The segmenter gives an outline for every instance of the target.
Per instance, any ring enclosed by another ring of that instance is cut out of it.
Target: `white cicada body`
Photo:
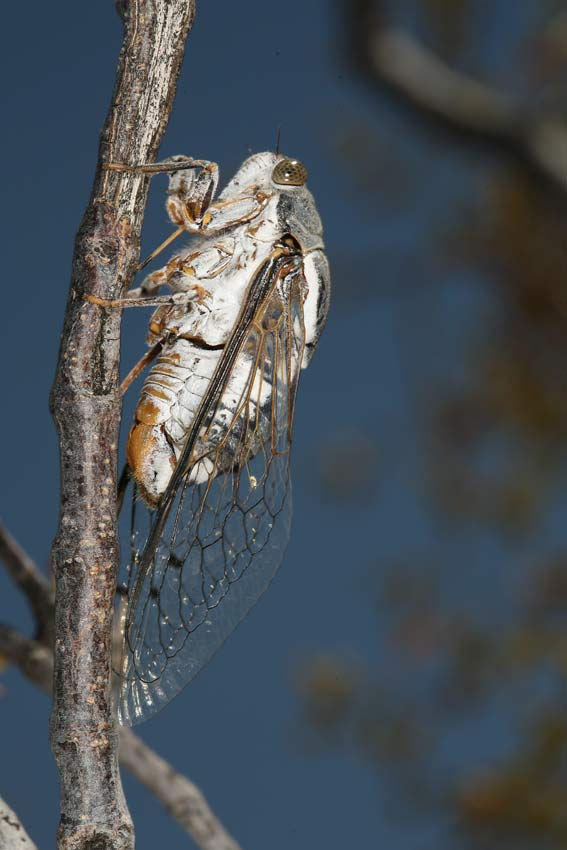
[[[171,177],[167,211],[175,223],[198,235],[189,248],[147,279],[143,287],[148,293],[165,283],[172,287],[174,304],[158,308],[150,323],[149,343],[161,347],[144,384],[127,445],[128,466],[147,511],[134,501],[127,613],[124,619],[125,646],[120,711],[122,722],[137,723],[157,711],[200,670],[267,587],[282,560],[289,533],[291,510],[289,463],[293,412],[300,369],[308,365],[326,318],[329,296],[329,272],[323,249],[321,223],[312,197],[305,185],[306,173],[300,162],[266,152],[248,158],[218,199],[212,201],[218,173],[212,164],[198,173],[183,171]]]

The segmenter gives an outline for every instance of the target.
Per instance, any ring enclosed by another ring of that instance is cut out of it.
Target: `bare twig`
[[[11,577],[20,588],[26,597],[34,615],[37,626],[37,639],[47,644],[51,644],[53,635],[53,601],[52,594],[47,581],[41,574],[35,564],[4,527],[0,523],[0,558],[4,563]]]
[[[528,118],[522,106],[511,97],[452,69],[406,33],[384,24],[375,10],[377,6],[372,0],[355,0],[355,8],[349,3],[347,13],[351,35],[350,52],[351,61],[368,80],[388,87],[396,96],[444,129],[457,133],[466,140],[482,144],[515,160],[564,198],[567,194],[567,129],[554,117]]]
[[[4,624],[0,624],[0,656],[17,666],[26,676],[48,694],[52,692],[53,670],[53,654],[51,649],[36,641],[24,637],[19,631]]]
[[[27,834],[19,819],[15,813],[1,797],[0,799],[0,850],[37,850],[36,846]]]
[[[178,772],[129,729],[120,728],[120,761],[163,805],[167,811],[187,834],[191,836],[200,850],[240,850],[239,846],[212,811],[200,789],[187,778]],[[0,655],[18,667],[25,676],[47,693],[51,693],[53,663],[52,654],[48,648],[36,641],[27,639],[14,629],[0,624]]]
[[[184,776],[175,770],[128,728],[122,728],[120,738],[120,753],[121,763],[160,800],[168,812],[194,840],[202,850],[239,850],[239,846],[226,831],[211,810],[200,789]]]
[[[123,165],[153,162],[170,112],[186,37],[194,15],[194,0],[118,0],[117,6],[125,27],[113,100],[102,132],[97,171],[92,194],[76,239],[70,295],[67,306],[56,378],[51,397],[51,408],[59,433],[61,464],[61,508],[58,532],[51,552],[56,587],[54,699],[51,720],[51,745],[58,765],[61,790],[61,817],[58,836],[59,850],[126,850],[133,847],[133,827],[122,792],[117,759],[117,731],[112,713],[110,675],[112,610],[119,554],[116,518],[116,474],[120,397],[118,387],[120,311],[87,303],[86,294],[109,300],[125,295],[138,265],[140,234],[148,187],[148,176],[134,171],[108,169],[107,163]]]

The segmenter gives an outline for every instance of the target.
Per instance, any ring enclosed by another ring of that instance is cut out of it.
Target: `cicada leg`
[[[123,504],[124,498],[130,479],[130,470],[128,464],[125,464],[122,470],[118,484],[117,493],[117,513],[120,514]]]
[[[159,339],[140,359],[134,366],[123,380],[120,386],[120,395],[123,396],[131,385],[146,367],[153,361],[160,351],[163,345],[163,339]]]
[[[142,270],[166,248],[186,230],[183,226],[180,226],[155,249],[151,253],[143,262],[138,265],[137,270],[138,272]]]
[[[126,171],[151,176],[161,173],[169,173],[170,177],[169,183],[168,196],[177,198],[191,222],[200,221],[211,203],[218,185],[218,167],[216,163],[205,160],[198,160],[182,155],[178,155],[162,162],[137,165],[129,165],[117,163],[107,163],[104,167],[110,171]],[[146,266],[187,228],[185,221],[177,220],[178,229],[165,240],[138,266],[139,271]]]
[[[136,289],[130,290],[130,294],[124,298],[116,299],[106,299],[90,294],[86,294],[82,297],[88,302],[104,308],[119,308],[161,306],[183,307],[192,302],[202,302],[206,291],[200,286],[196,284],[190,290],[161,296],[144,295],[141,289]]]
[[[150,177],[160,173],[172,173],[181,170],[193,168],[207,168],[211,163],[207,160],[199,160],[183,155],[177,155],[163,161],[151,163],[132,165],[112,162],[103,164],[103,168],[110,171],[127,172],[142,174]]]
[[[269,193],[258,191],[247,196],[229,200],[213,201],[218,183],[218,165],[212,161],[202,165],[201,171],[195,172],[191,167],[186,170],[180,169],[170,175],[166,206],[169,217],[174,224],[188,232],[203,235],[210,235],[223,232],[252,220],[262,212],[270,199]]]

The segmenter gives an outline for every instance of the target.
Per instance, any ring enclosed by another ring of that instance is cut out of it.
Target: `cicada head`
[[[307,169],[304,164],[295,158],[271,152],[262,152],[249,157],[242,165],[221,194],[222,199],[231,199],[241,196],[248,196],[257,192],[264,192],[273,199],[268,215],[278,222],[279,233],[293,233],[306,251],[321,245],[322,227],[313,197],[307,187]]]
[[[221,198],[232,198],[241,195],[245,196],[254,191],[262,190],[266,191],[271,188],[271,174],[280,156],[270,152],[261,152],[253,155],[246,159],[221,194]]]
[[[296,190],[306,186],[307,178],[307,168],[297,159],[270,152],[261,152],[246,159],[233,178],[227,185],[222,194],[223,197],[234,197],[238,195],[246,195],[253,191],[263,190],[270,192],[285,190]]]

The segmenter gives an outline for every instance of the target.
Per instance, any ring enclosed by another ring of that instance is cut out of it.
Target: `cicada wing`
[[[124,625],[124,653],[119,714],[122,722],[132,725],[150,717],[182,689],[210,659],[267,588],[283,558],[290,531],[291,513],[290,448],[294,404],[304,347],[303,293],[304,281],[300,272],[294,272],[273,288],[248,327],[232,369],[215,404],[206,419],[186,474],[178,481],[162,531],[149,560],[136,535],[145,540],[148,533],[136,520],[130,584],[130,597]]]

